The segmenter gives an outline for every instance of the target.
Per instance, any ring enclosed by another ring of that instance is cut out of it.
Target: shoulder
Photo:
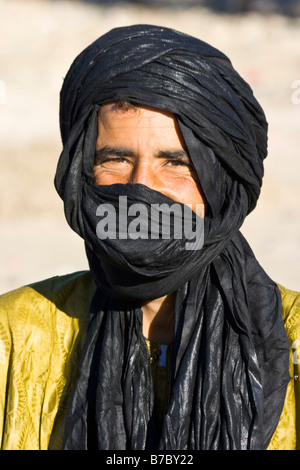
[[[89,307],[95,288],[90,272],[80,272],[64,276],[59,276],[19,288],[0,296],[0,442],[3,449],[47,449],[55,421],[63,416],[76,376],[87,329]],[[56,439],[60,440],[62,426],[58,425]]]
[[[290,339],[294,340],[300,338],[300,293],[286,288],[280,285],[279,286],[282,302],[283,315],[283,319],[287,333]]]
[[[300,447],[299,419],[297,411],[300,401],[299,367],[300,359],[300,293],[286,288],[278,284],[281,295],[283,320],[290,345],[290,356],[289,371],[291,379],[288,384],[285,401],[281,416],[276,430],[268,447],[269,450],[298,450]]]
[[[20,320],[22,316],[28,317],[32,320],[36,317],[41,320],[58,312],[71,318],[77,318],[85,315],[88,311],[95,287],[92,277],[89,271],[83,271],[61,276],[57,276],[16,289],[0,296],[0,321],[2,324],[8,322],[11,326]]]

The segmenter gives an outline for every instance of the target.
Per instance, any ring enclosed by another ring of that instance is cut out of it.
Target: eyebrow
[[[136,153],[131,150],[124,147],[117,147],[105,146],[100,149],[96,149],[95,154],[95,164],[99,164],[107,157],[111,156],[120,157],[124,157],[129,156],[134,157]],[[156,158],[168,158],[176,160],[181,160],[187,162],[185,163],[190,163],[190,159],[188,153],[184,150],[175,150],[169,149],[171,150],[162,150],[158,151],[155,155]]]

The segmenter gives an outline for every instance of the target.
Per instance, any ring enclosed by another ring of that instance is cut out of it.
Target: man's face
[[[195,172],[186,150],[179,128],[172,114],[151,110],[140,106],[127,109],[121,108],[114,103],[101,106],[98,118],[98,133],[94,171],[96,185],[109,185],[117,183],[139,183],[160,192],[178,202],[192,205],[196,211],[196,204],[203,204],[203,199],[200,190],[200,186]]]

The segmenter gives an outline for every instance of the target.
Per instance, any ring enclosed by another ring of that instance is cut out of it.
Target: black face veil
[[[288,344],[281,319],[281,298],[276,285],[261,268],[239,230],[246,216],[256,205],[263,178],[263,161],[267,154],[267,125],[263,111],[253,96],[251,89],[237,73],[225,55],[196,38],[162,27],[139,25],[112,30],[97,40],[77,57],[66,76],[61,93],[60,119],[63,148],[54,183],[63,200],[68,223],[85,241],[91,271],[98,288],[90,308],[90,323],[77,385],[69,407],[64,449],[266,449],[281,414],[288,379]],[[126,195],[129,202],[155,203],[167,202],[168,198],[142,185],[113,185],[109,187],[93,185],[93,168],[97,131],[97,115],[100,105],[120,99],[170,112],[176,117],[208,205],[205,221],[205,240],[202,250],[186,251],[183,244],[172,239],[152,245],[150,240],[137,240],[133,242],[99,240],[96,234],[96,207],[102,203],[117,204],[118,195]],[[175,331],[172,362],[172,390],[169,408],[162,426],[158,429],[155,414],[148,353],[142,333],[142,316],[139,301],[158,297],[176,291]]]

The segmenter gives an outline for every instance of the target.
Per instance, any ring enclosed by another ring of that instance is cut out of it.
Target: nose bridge
[[[153,180],[153,176],[151,173],[148,162],[142,159],[138,159],[133,167],[131,174],[131,180],[130,182],[134,184],[143,184],[147,186],[151,187]]]

